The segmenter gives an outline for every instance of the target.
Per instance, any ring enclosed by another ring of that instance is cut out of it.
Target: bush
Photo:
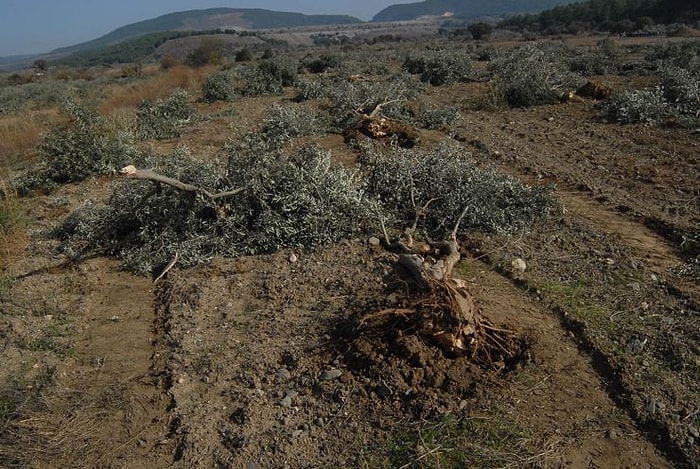
[[[298,72],[298,62],[290,59],[276,58],[261,61],[254,67],[250,67],[244,70],[242,78],[243,84],[235,90],[243,95],[250,96],[273,95],[281,95],[284,91],[284,87],[294,86],[296,84]]]
[[[186,91],[178,90],[165,100],[155,100],[157,101],[143,100],[139,105],[137,111],[137,133],[140,139],[165,139],[176,138],[180,136],[180,129],[184,123],[189,122],[194,113],[194,109],[190,101],[190,96]]]
[[[238,187],[246,188],[230,202],[225,200],[218,204],[206,198],[196,197],[166,186],[154,193],[150,184],[140,181],[125,180],[116,186],[109,205],[103,207],[88,203],[71,214],[53,233],[62,240],[65,252],[71,255],[98,252],[120,256],[128,268],[145,274],[177,253],[181,265],[188,266],[207,261],[216,255],[233,256],[274,251],[283,247],[309,248],[336,241],[342,237],[351,235],[365,219],[376,218],[376,205],[364,196],[360,182],[355,175],[341,168],[331,168],[328,153],[316,147],[306,148],[290,156],[283,157],[266,149],[264,139],[257,135],[249,135],[247,144],[230,149],[228,170],[214,163],[199,161],[182,148],[168,158],[160,158],[152,162],[158,172],[207,189],[213,192],[225,191]]]
[[[552,202],[548,187],[527,187],[514,178],[498,174],[495,170],[479,168],[470,154],[458,145],[445,143],[426,150],[405,150],[392,148],[387,151],[375,146],[365,146],[361,157],[362,171],[365,176],[368,193],[380,200],[386,212],[405,227],[412,223],[418,209],[427,206],[420,225],[430,237],[440,238],[451,232],[461,214],[466,213],[460,224],[460,231],[477,230],[506,234],[512,234],[526,229],[547,214]]]
[[[413,74],[420,74],[421,81],[437,86],[465,81],[469,79],[472,71],[472,65],[470,56],[466,51],[460,50],[442,50],[430,51],[417,56],[410,56],[405,59],[402,67],[404,71]]]
[[[202,86],[202,100],[209,103],[217,101],[233,101],[237,95],[233,84],[231,74],[225,71],[221,71],[208,76]]]
[[[185,60],[186,64],[192,67],[200,67],[208,64],[219,65],[226,45],[219,38],[204,38],[198,47],[188,54]]]
[[[235,62],[248,62],[254,59],[253,54],[247,47],[244,47],[244,48],[237,52],[234,58]]]
[[[342,62],[339,56],[327,54],[319,57],[306,56],[301,62],[302,67],[311,73],[322,73],[332,69],[336,69],[339,68]]]
[[[558,103],[567,91],[577,89],[581,83],[580,78],[568,72],[556,58],[552,50],[548,49],[544,46],[531,44],[526,46],[522,46],[502,55],[491,62],[490,68],[494,81],[493,86],[510,107],[525,107]]]
[[[68,83],[59,81],[52,80],[20,85],[0,87],[0,115],[17,113],[31,105],[38,107],[44,106],[48,107],[62,104],[67,100],[80,94],[84,91],[85,83],[75,82]]]
[[[59,183],[80,181],[92,175],[111,174],[137,158],[139,154],[134,144],[133,136],[130,131],[116,126],[110,120],[87,108],[68,101],[65,108],[72,118],[68,125],[52,130],[45,138],[40,150],[44,166],[43,175],[45,179]]]
[[[478,22],[470,25],[467,29],[471,34],[474,40],[479,40],[486,39],[493,31],[493,26],[487,23]]]
[[[340,131],[346,130],[348,126],[356,122],[359,114],[370,114],[379,104],[384,104],[382,115],[395,120],[412,122],[413,114],[407,107],[407,103],[417,98],[423,90],[423,85],[409,75],[403,74],[386,80],[370,81],[353,81],[345,79],[330,79],[325,82],[323,96],[326,100],[326,108],[329,113],[330,124],[332,129]]]
[[[462,117],[457,107],[453,106],[450,106],[439,109],[424,111],[419,118],[423,126],[428,129],[439,129],[448,127],[452,125],[462,118]]]
[[[623,91],[614,95],[609,99],[602,103],[601,107],[603,115],[609,119],[623,124],[640,123],[646,123],[651,124],[665,119],[668,115],[669,108],[664,98],[663,90],[660,86],[655,88],[642,90]]]
[[[160,66],[163,70],[167,70],[176,66],[180,64],[180,62],[178,58],[172,54],[165,54],[160,60]]]
[[[313,109],[299,105],[284,105],[286,106],[274,105],[271,114],[266,119],[262,130],[266,137],[271,140],[282,143],[299,136],[319,134],[321,130],[324,126],[320,123],[318,113]]]
[[[664,97],[679,117],[684,118],[697,119],[700,115],[700,69],[695,73],[686,68],[674,67],[667,67],[662,72],[662,86]]]

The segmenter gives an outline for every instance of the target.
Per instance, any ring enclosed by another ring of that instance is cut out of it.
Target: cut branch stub
[[[185,183],[177,179],[166,176],[155,172],[151,170],[136,169],[132,164],[121,169],[119,173],[129,178],[134,179],[149,180],[155,183],[162,183],[184,192],[195,193],[201,194],[213,200],[232,196],[241,192],[246,188],[240,188],[230,191],[217,193],[213,193],[203,188],[193,185]]]

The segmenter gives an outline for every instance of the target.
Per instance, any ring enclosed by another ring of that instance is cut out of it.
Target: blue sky
[[[399,3],[411,3],[416,0],[277,0],[140,0],[0,0],[0,57],[21,54],[43,53],[59,47],[67,46],[97,38],[119,27],[135,22],[178,11],[219,7],[244,8],[262,8],[281,11],[291,11],[309,14],[346,14],[367,20],[389,5]]]

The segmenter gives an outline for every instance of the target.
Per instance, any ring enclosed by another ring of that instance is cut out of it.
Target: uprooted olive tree
[[[508,234],[524,230],[545,213],[550,202],[547,189],[523,186],[519,181],[479,167],[469,153],[456,144],[445,144],[430,148],[407,149],[368,142],[358,145],[360,166],[350,169],[331,164],[330,153],[318,147],[286,145],[305,131],[299,126],[288,127],[278,109],[275,122],[268,122],[261,132],[246,134],[228,148],[228,162],[201,161],[182,148],[167,156],[144,158],[125,168],[116,176],[111,198],[107,204],[88,203],[67,217],[54,234],[63,241],[63,252],[75,260],[92,252],[120,257],[131,270],[156,276],[176,264],[185,267],[208,261],[214,256],[234,256],[273,252],[284,248],[311,249],[361,234],[382,234],[386,248],[397,253],[397,260],[415,283],[402,306],[392,311],[368,314],[368,322],[377,314],[406,314],[410,309],[421,325],[416,329],[450,354],[479,358],[499,347],[499,331],[481,318],[477,303],[451,271],[460,258],[459,239],[473,229]],[[397,240],[392,241],[389,235],[411,225]]]
[[[471,155],[456,144],[444,144],[428,150],[382,149],[379,145],[364,146],[362,158],[368,190],[382,201],[385,216],[390,217],[393,226],[408,226],[392,240],[383,221],[380,221],[383,247],[396,254],[397,270],[406,276],[407,295],[393,307],[369,313],[362,319],[361,324],[370,324],[388,316],[400,317],[406,330],[412,330],[437,345],[450,356],[465,356],[482,365],[499,369],[519,351],[510,345],[516,338],[510,331],[496,327],[484,318],[476,300],[470,293],[465,282],[453,275],[453,269],[460,259],[459,238],[474,230],[511,234],[525,230],[548,210],[551,202],[546,188],[527,187],[515,180],[477,166]]]

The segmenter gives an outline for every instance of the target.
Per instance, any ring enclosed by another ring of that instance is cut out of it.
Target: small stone
[[[615,430],[611,429],[607,431],[606,437],[611,440],[617,440],[619,437],[618,433]]]
[[[647,412],[651,415],[655,415],[657,408],[657,402],[656,400],[652,398],[647,403],[646,408]]]
[[[636,338],[631,340],[627,343],[626,348],[627,353],[636,354],[641,354],[648,341],[648,339],[641,340]]]
[[[290,378],[291,380],[291,374],[289,370],[285,367],[282,367],[277,370],[276,376],[280,382],[284,382],[289,380]]]
[[[327,381],[339,378],[341,375],[342,377],[342,371],[334,368],[332,369],[323,371],[321,374],[319,379],[322,381]]]
[[[520,258],[516,258],[512,260],[511,265],[513,268],[517,273],[522,273],[526,271],[527,265],[525,261]]]
[[[288,391],[283,399],[280,401],[280,405],[284,407],[288,408],[292,406],[292,399],[294,399],[299,394],[295,391]]]
[[[640,304],[640,308],[644,311],[647,311],[649,308],[649,304],[647,302],[643,302]]]
[[[291,253],[288,259],[290,263],[296,263],[298,260],[297,254]]]
[[[700,431],[695,427],[691,425],[687,427],[689,432],[694,438],[700,438]]]
[[[323,427],[325,424],[323,417],[319,417],[314,420],[315,425],[316,425],[319,427]]]
[[[371,236],[368,241],[371,246],[379,246],[381,242],[380,239],[374,236]]]
[[[627,284],[627,287],[637,292],[641,291],[641,285],[637,282],[632,282]]]

